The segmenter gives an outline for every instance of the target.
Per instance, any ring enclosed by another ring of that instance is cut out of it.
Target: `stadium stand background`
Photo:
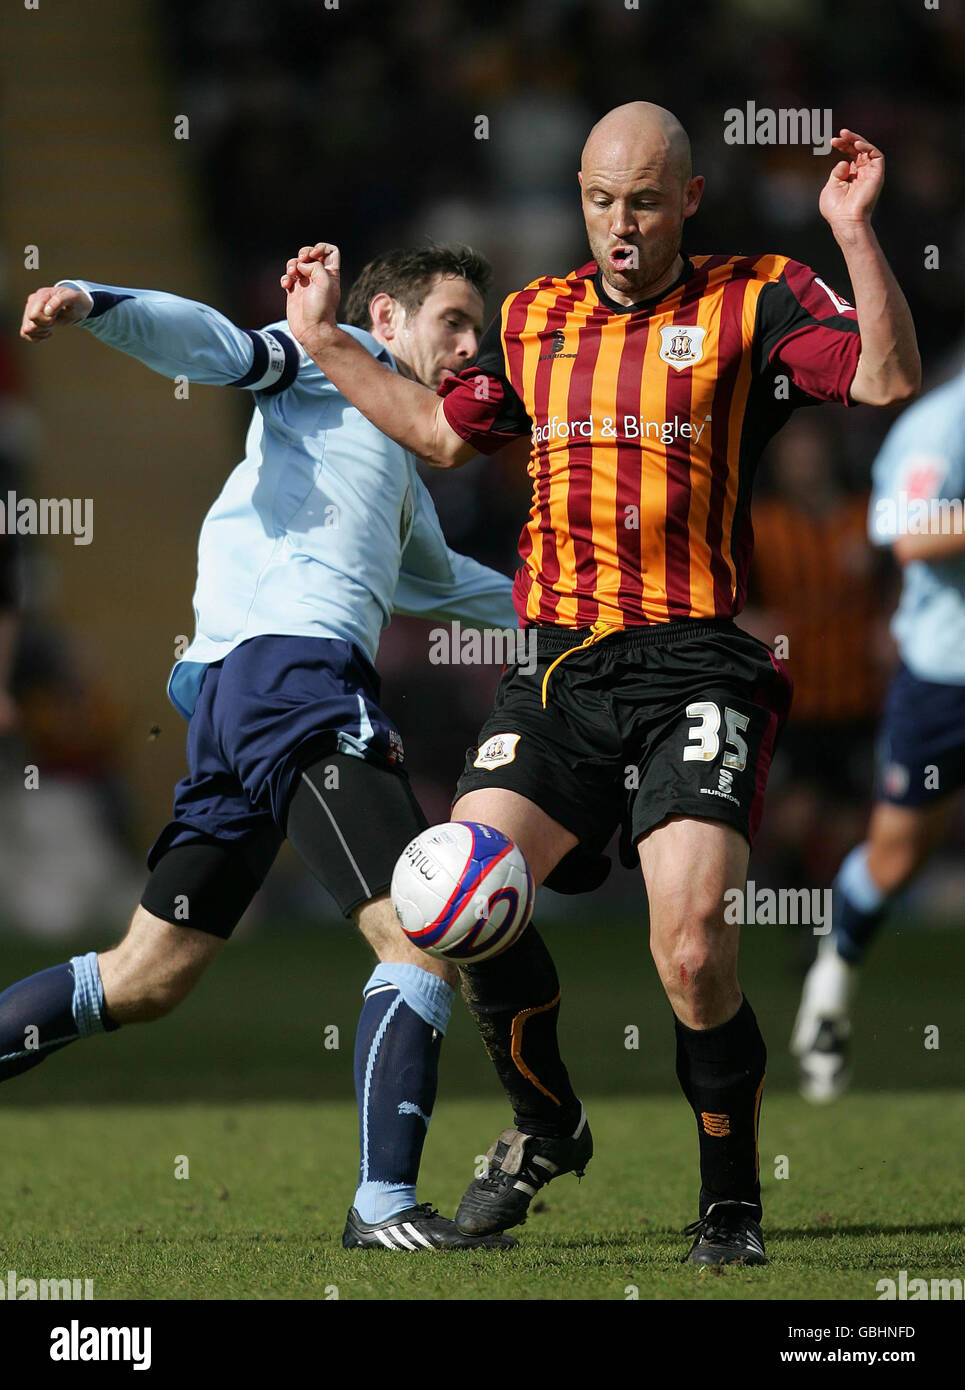
[[[343,0],[332,10],[320,0],[84,0],[65,9],[6,9],[0,23],[0,123],[4,322],[0,454],[22,493],[95,498],[95,543],[32,537],[18,549],[25,618],[13,679],[21,721],[3,740],[0,879],[12,884],[26,853],[34,865],[15,918],[53,931],[134,901],[144,847],[169,814],[171,786],[183,769],[183,726],[163,695],[177,635],[190,632],[195,539],[202,516],[241,451],[249,402],[226,391],[196,388],[177,402],[170,383],[95,343],[66,340],[28,351],[14,337],[26,292],[66,275],[163,288],[211,302],[248,327],[284,314],[278,276],[285,257],[305,240],[332,239],[343,247],[346,281],[378,250],[425,239],[471,241],[495,263],[494,299],[547,269],[567,270],[587,258],[574,174],[586,129],[608,106],[644,95],[677,111],[693,136],[696,169],[709,178],[701,212],[686,230],[685,249],[790,253],[846,292],[842,261],[816,206],[829,160],[800,147],[728,147],[721,136],[729,106],[833,108],[834,121],[869,134],[887,151],[889,176],[875,225],[914,311],[929,386],[959,365],[965,316],[964,128],[957,117],[965,58],[965,12],[956,0],[884,11],[874,0],[694,0],[684,8],[641,0],[492,0],[483,8],[442,0]],[[876,694],[892,656],[884,631],[896,573],[867,570],[861,607],[838,608],[821,566],[803,562],[793,577],[797,613],[828,603],[839,655],[808,707],[801,737],[854,718],[865,735],[845,778],[804,778],[790,756],[776,774],[756,867],[758,881],[827,882],[841,848],[862,829]],[[495,670],[428,667],[426,625],[399,621],[384,636],[380,656],[386,706],[401,725],[415,785],[431,818],[445,819],[453,780],[497,682]],[[775,443],[761,470],[762,537],[794,526],[787,481],[809,440],[828,482],[829,514],[853,515],[866,492],[869,465],[894,412],[809,410],[806,424]],[[429,480],[451,543],[509,572],[529,495],[524,470],[499,460]],[[927,881],[925,899],[952,913],[965,904],[961,819],[947,853]],[[320,895],[288,856],[261,912],[317,915]],[[748,622],[771,638],[792,624],[766,629],[783,576],[762,565]],[[66,863],[71,825],[86,825],[97,875]],[[36,762],[48,804],[23,818],[22,766]],[[635,876],[618,873],[595,908],[639,900]],[[855,684],[848,634],[864,703],[844,709]],[[547,906],[579,916],[583,904],[550,897]],[[939,247],[941,269],[925,269],[925,246]],[[26,245],[39,247],[39,269],[23,268]],[[189,139],[175,140],[175,119],[188,117]],[[854,525],[840,528],[853,561]]]

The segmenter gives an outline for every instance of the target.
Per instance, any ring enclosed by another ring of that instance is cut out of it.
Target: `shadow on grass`
[[[789,1228],[777,1227],[766,1227],[766,1234],[769,1239],[798,1239],[806,1237],[818,1237],[824,1239],[831,1239],[836,1237],[902,1235],[914,1234],[923,1235],[951,1235],[965,1233],[965,1223],[959,1222],[937,1223],[921,1223],[908,1222],[890,1226],[875,1224],[851,1225],[838,1225],[832,1224]]]

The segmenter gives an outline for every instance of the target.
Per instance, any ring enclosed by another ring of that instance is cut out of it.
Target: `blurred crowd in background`
[[[466,240],[489,257],[496,273],[490,313],[504,294],[544,272],[566,272],[587,259],[574,172],[591,123],[614,104],[641,97],[671,107],[692,134],[695,169],[708,179],[701,210],[684,232],[687,252],[781,252],[811,265],[841,294],[849,291],[840,255],[816,206],[831,160],[806,147],[727,145],[724,112],[736,106],[831,109],[833,129],[846,125],[874,139],[888,154],[887,182],[874,224],[915,315],[928,390],[961,366],[965,316],[965,130],[960,106],[965,57],[965,11],[957,0],[885,8],[872,0],[691,0],[684,6],[620,0],[493,0],[475,7],[448,0],[343,0],[333,9],[320,0],[156,0],[157,30],[175,108],[191,116],[190,167],[207,242],[212,302],[244,327],[257,327],[285,314],[278,280],[285,258],[306,241],[338,241],[346,284],[371,256],[392,246]],[[865,538],[870,465],[895,412],[822,407],[801,411],[768,450],[759,474],[755,506],[756,555],[745,625],[770,643],[783,634],[796,687],[794,710],[773,770],[764,827],[752,865],[758,883],[826,886],[845,851],[861,837],[871,793],[875,723],[894,654],[887,629],[900,578],[888,555],[871,551]],[[131,793],[117,759],[109,667],[90,666],[48,604],[43,554],[33,549],[16,582],[24,609],[16,649],[7,654],[12,588],[0,584],[0,741],[6,757],[56,768],[66,790],[55,852],[65,854],[77,829],[73,788],[96,801],[101,853],[120,857],[139,879],[124,810]],[[386,707],[402,728],[413,783],[431,819],[446,820],[452,786],[499,678],[496,669],[429,666],[426,626],[399,620],[384,636],[379,659]],[[499,458],[428,480],[451,545],[511,574],[530,495],[524,467]],[[30,404],[17,384],[15,335],[9,330],[0,346],[0,492],[27,485],[31,456]],[[921,891],[926,907],[953,915],[965,906],[965,880],[953,868],[965,840],[962,821]],[[592,912],[640,901],[636,877],[617,870]],[[83,893],[64,892],[60,911],[47,903],[32,925],[58,930],[83,911]],[[299,877],[279,875],[269,907],[296,911],[309,901]],[[20,562],[0,536],[0,572]],[[551,906],[586,914],[585,902],[553,899]],[[238,457],[249,402],[239,399]],[[5,889],[0,916],[17,919]],[[21,306],[7,305],[11,327]]]

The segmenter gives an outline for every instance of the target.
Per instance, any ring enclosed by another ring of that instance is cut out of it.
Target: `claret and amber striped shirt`
[[[508,297],[483,339],[476,364],[441,386],[446,417],[456,433],[486,454],[525,434],[531,437],[532,512],[522,534],[514,597],[521,623],[583,628],[602,623],[618,628],[696,618],[735,616],[743,605],[753,540],[748,506],[756,463],[766,442],[798,405],[832,400],[846,402],[861,348],[855,311],[807,267],[781,256],[714,256],[689,258],[678,281],[655,298],[625,308],[609,298],[595,262],[562,278],[544,277]]]

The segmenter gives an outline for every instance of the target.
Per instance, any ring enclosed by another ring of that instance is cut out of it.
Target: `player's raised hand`
[[[83,320],[89,313],[93,302],[90,295],[84,290],[67,286],[41,288],[33,292],[26,301],[20,336],[27,342],[40,342],[50,337],[56,327],[70,326]]]
[[[287,293],[287,315],[289,324],[295,336],[300,341],[326,327],[334,327],[340,298],[340,253],[338,247],[327,243],[318,243],[312,247],[302,247],[297,256],[288,261],[280,283]]]
[[[882,152],[853,131],[842,129],[837,137],[832,137],[831,144],[843,158],[834,166],[820,196],[819,209],[822,215],[832,226],[868,221],[883,187],[885,162]]]

